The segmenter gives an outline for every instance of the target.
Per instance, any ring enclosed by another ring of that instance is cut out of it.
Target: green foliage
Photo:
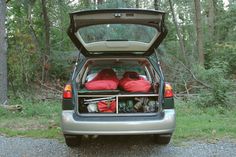
[[[196,99],[197,103],[198,104],[203,107],[218,106],[225,107],[229,106],[229,98],[227,92],[230,92],[232,88],[231,87],[231,82],[228,77],[228,65],[226,62],[216,61],[215,61],[210,69],[205,69],[199,66],[194,70],[196,71],[198,78],[205,82],[210,88],[202,89],[200,93],[201,93],[198,99]]]
[[[51,78],[53,78],[55,80],[59,79],[62,80],[68,80],[71,74],[72,68],[73,70],[74,63],[76,60],[78,53],[77,51],[62,51],[64,52],[58,51],[53,51],[51,54],[51,59],[50,61],[51,65],[50,70]]]
[[[187,62],[185,67],[180,63],[185,60],[181,54],[174,24],[172,18],[168,1],[158,1],[161,10],[166,11],[166,18],[165,22],[169,32],[166,38],[160,48],[160,59],[161,59],[166,81],[170,82],[174,85],[175,93],[187,93],[186,90],[189,89],[189,93],[201,94],[197,102],[202,106],[227,106],[227,101],[229,96],[227,93],[233,85],[230,79],[235,79],[236,69],[235,24],[236,18],[235,14],[236,8],[236,2],[230,1],[228,7],[224,7],[223,1],[218,0],[214,2],[214,10],[215,12],[213,36],[210,36],[208,19],[209,15],[209,1],[202,0],[202,25],[204,29],[204,34],[205,68],[198,66],[198,57],[195,44],[196,41],[194,11],[193,2],[185,0],[173,1],[174,8],[180,32],[183,38],[186,51]],[[45,38],[44,35],[44,22],[42,16],[42,6],[41,1],[31,0],[21,0],[19,1],[9,1],[7,11],[7,16],[8,50],[8,71],[10,88],[14,91],[22,91],[32,86],[32,82],[37,82],[42,79],[43,59]],[[51,51],[48,57],[49,61],[49,77],[53,83],[59,79],[65,81],[67,80],[72,69],[77,50],[69,38],[66,32],[69,24],[69,12],[93,9],[118,8],[136,8],[136,0],[101,0],[99,4],[95,1],[83,0],[79,1],[61,0],[53,0],[47,2],[47,6],[50,25],[50,46]],[[143,29],[136,29],[132,32],[128,32],[123,28],[117,28],[118,34],[114,32],[113,36],[118,37],[124,37],[128,36],[136,39],[136,36],[131,33],[138,34],[143,37],[153,32],[149,31],[143,31]],[[139,0],[139,8],[154,9],[153,1]],[[92,33],[98,35],[102,40],[107,31],[103,29],[92,30]],[[207,88],[195,80],[189,70],[191,70],[197,79],[210,86],[212,88]],[[148,40],[149,36],[143,40]]]
[[[43,65],[44,43],[44,22],[42,16],[42,6],[41,1],[29,0],[22,0],[20,1],[9,1],[8,6],[7,30],[8,34],[8,73],[10,89],[13,89],[15,92],[25,90],[31,87],[33,82],[38,82],[42,80],[42,70],[44,66],[47,66],[50,72],[50,78],[57,79],[68,79],[68,69],[66,69],[70,64],[66,61],[68,54],[62,51],[75,50],[75,47],[74,47],[66,33],[67,28],[69,24],[69,19],[68,12],[72,10],[72,6],[70,6],[70,2],[66,0],[54,1],[47,2],[50,21],[51,51],[53,52],[48,57],[51,62],[47,65]],[[54,54],[55,50],[58,54]]]
[[[219,57],[213,56],[208,68],[207,69],[197,64],[190,65],[192,67],[183,66],[180,60],[177,59],[172,55],[165,54],[164,56],[160,55],[159,57],[162,61],[162,65],[167,81],[171,82],[174,87],[175,93],[185,93],[187,97],[186,89],[190,93],[196,94],[200,95],[196,98],[193,98],[195,103],[202,107],[231,107],[232,103],[228,101],[233,97],[229,93],[235,89],[235,85],[231,79],[231,66],[228,61]],[[218,56],[226,57],[223,54]],[[185,69],[188,68],[189,70]],[[203,84],[199,83],[202,82]]]
[[[219,43],[215,45],[213,50],[211,54],[210,52],[211,61],[210,59],[210,65],[214,64],[216,62],[223,62],[228,64],[228,68],[229,68],[227,72],[230,74],[235,73],[236,73],[236,47],[234,42],[224,42],[226,43],[219,44]]]
[[[30,36],[26,34],[23,34],[19,32],[16,32],[13,37],[8,40],[9,44],[8,57],[8,71],[9,81],[15,90],[19,89],[23,89],[25,88],[36,78],[35,71],[39,70],[37,66],[38,64],[39,66],[40,62],[38,62],[38,55],[37,55],[35,46]]]

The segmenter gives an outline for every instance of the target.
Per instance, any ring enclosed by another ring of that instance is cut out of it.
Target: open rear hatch
[[[139,65],[144,67],[146,63],[149,72],[152,78],[148,80],[151,85],[152,90],[149,92],[139,93],[122,91],[119,87],[115,88],[111,91],[107,90],[92,91],[84,90],[86,82],[85,79],[86,68],[90,66],[92,62],[85,65],[81,70],[77,70],[73,79],[75,82],[74,86],[74,91],[78,96],[76,100],[76,110],[78,114],[114,115],[143,114],[156,114],[161,110],[163,87],[163,77],[155,62],[155,64],[145,60],[155,52],[154,49],[158,47],[165,37],[167,33],[164,23],[164,12],[152,10],[128,9],[108,9],[104,10],[93,10],[70,13],[70,25],[68,29],[68,34],[75,45],[83,55],[93,61],[96,67],[100,58],[102,68],[112,68],[117,74],[117,70],[113,67],[121,63],[118,58],[129,59],[126,63],[130,66],[130,70],[134,72],[135,68],[130,64],[134,61],[138,62],[138,57],[140,60]],[[109,60],[114,60],[114,64],[109,64],[105,67],[105,57]],[[106,111],[101,111],[105,105]],[[125,69],[122,65],[120,69]],[[108,111],[107,107],[109,107],[109,113]],[[123,75],[125,71],[121,74]]]
[[[78,12],[70,13],[70,25],[68,30],[68,34],[72,41],[82,54],[87,57],[96,57],[103,56],[101,57],[112,56],[129,56],[133,55],[138,56],[149,56],[153,53],[155,48],[157,48],[165,37],[167,33],[164,23],[164,17],[165,13],[160,11],[151,10],[131,9],[108,9],[104,10],[98,10],[82,11]]]

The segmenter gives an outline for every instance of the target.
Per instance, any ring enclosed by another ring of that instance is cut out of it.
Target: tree
[[[208,12],[208,21],[209,35],[210,39],[212,40],[214,38],[211,38],[214,34],[214,26],[215,12],[215,5],[217,4],[213,4],[216,2],[213,0],[209,0],[208,3],[209,3],[208,6],[209,11]]]
[[[44,62],[43,66],[42,79],[43,82],[48,80],[49,61],[50,51],[50,23],[48,15],[47,5],[46,0],[42,0],[42,7],[44,23],[45,31],[44,29],[45,33],[45,44],[43,58],[43,64]]]
[[[186,52],[184,44],[183,38],[179,30],[179,26],[178,26],[175,14],[173,7],[172,1],[170,0],[169,1],[170,9],[172,14],[173,22],[175,26],[178,38],[179,38],[178,41],[179,39],[179,43],[181,50],[182,54],[185,64],[187,61],[186,56]]]
[[[31,35],[38,50],[39,52],[40,50],[40,48],[38,39],[34,28],[33,28],[32,13],[32,8],[34,5],[36,0],[28,0],[27,2],[28,4],[26,8],[27,8],[27,21],[29,25],[29,30]]]
[[[89,8],[90,4],[90,0],[82,0],[83,3],[86,8]],[[96,2],[99,3],[99,0]]]
[[[199,62],[203,67],[204,65],[204,55],[203,40],[203,32],[201,24],[201,11],[200,0],[194,0],[195,12],[195,20],[196,26],[197,42],[197,49],[199,57]]]
[[[139,0],[136,0],[135,2],[136,8],[139,8]]]
[[[169,32],[161,46],[162,52],[168,51],[162,59],[167,65],[164,70],[168,72],[166,79],[179,87],[175,91],[184,91],[193,80],[191,72],[198,77],[198,71],[195,71],[199,63],[198,58],[205,67],[206,70],[210,69],[216,65],[219,66],[229,65],[230,73],[236,74],[235,32],[234,34],[236,19],[236,4],[235,0],[228,0],[228,5],[226,8],[223,0],[204,0],[193,1],[180,0],[176,1],[170,0],[166,1],[162,0],[83,0],[76,1],[66,0],[53,0],[49,1],[43,0],[22,0],[14,1],[4,0],[8,2],[7,4],[6,27],[7,31],[7,68],[8,90],[17,91],[15,95],[23,90],[32,89],[33,84],[43,81],[59,79],[65,82],[71,71],[70,67],[74,56],[70,54],[77,50],[67,35],[66,31],[70,21],[67,13],[80,10],[107,8],[140,8],[159,9],[166,12],[165,23]],[[0,82],[0,95],[7,90],[3,88],[3,76],[6,77],[6,72],[2,73],[3,69],[7,69],[3,65],[4,56],[6,47],[2,46],[5,35],[0,35],[1,44],[0,49]],[[148,32],[143,31],[142,27],[134,30],[137,35],[137,40],[141,36],[148,36]],[[94,30],[97,36],[104,37],[104,30]],[[182,65],[175,60],[178,60],[191,70],[190,74],[184,67],[180,72]],[[2,20],[0,31],[4,31]],[[125,33],[128,35],[124,30],[117,33]],[[1,19],[5,15],[1,13]],[[5,6],[1,4],[1,9]],[[190,87],[196,91],[198,89]],[[185,54],[187,59],[185,63]],[[181,85],[181,80],[184,84]]]
[[[6,104],[7,102],[7,48],[6,33],[5,28],[6,10],[6,4],[5,0],[0,0],[0,104]]]
[[[158,0],[154,0],[154,9],[157,10],[159,9]]]
[[[97,0],[97,4],[100,5],[103,3],[103,0]]]

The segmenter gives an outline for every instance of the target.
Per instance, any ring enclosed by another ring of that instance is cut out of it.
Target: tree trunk
[[[136,4],[135,2],[136,5],[136,8],[139,8],[139,0],[136,0]]]
[[[159,9],[158,0],[154,0],[154,9],[157,10]]]
[[[0,104],[7,104],[7,44],[5,27],[6,11],[6,1],[4,0],[0,0]]]
[[[201,11],[200,0],[194,0],[195,8],[195,20],[196,26],[197,42],[197,49],[199,56],[199,62],[203,67],[204,65],[204,55],[203,40],[203,32],[201,24]]]
[[[98,5],[103,3],[103,0],[97,0]]]
[[[169,1],[170,9],[172,14],[173,22],[175,26],[177,34],[177,35],[179,39],[178,39],[181,51],[184,61],[184,63],[187,63],[186,54],[186,52],[184,44],[183,38],[180,32],[179,27],[177,23],[176,17],[173,7],[172,1],[170,0]]]
[[[29,30],[31,36],[35,44],[37,51],[41,52],[39,41],[34,28],[33,27],[34,23],[33,25],[32,18],[32,7],[34,4],[29,3],[28,6],[27,18],[28,22]]]
[[[94,9],[97,9],[96,5],[97,7],[97,3],[96,0],[93,0]]]
[[[89,8],[90,2],[90,0],[83,0],[84,4],[85,7],[88,8]],[[99,1],[100,0],[98,0],[98,1]],[[98,3],[98,2],[97,1],[97,3]]]
[[[59,17],[60,23],[60,31],[61,29],[60,36],[60,40],[63,41],[64,41],[65,37],[65,35],[64,35],[66,31],[64,27],[64,25],[66,22],[66,21],[63,15],[65,15],[65,8],[64,8],[66,5],[64,1],[65,0],[59,0],[58,3],[59,3],[59,7],[60,11],[59,10],[60,15],[60,19]],[[60,44],[60,46],[59,50],[62,51],[65,49],[65,46],[62,41]]]
[[[50,23],[49,21],[47,8],[46,4],[46,0],[42,0],[42,7],[44,23],[45,39],[45,43],[43,58],[43,64],[42,77],[42,81],[44,82],[48,80],[48,76],[49,64],[50,48]]]
[[[208,19],[208,23],[209,33],[210,41],[213,41],[214,40],[213,36],[214,38],[214,27],[215,13],[215,8],[213,0],[209,0],[208,3],[209,3],[208,6],[209,4],[208,8],[209,6]]]

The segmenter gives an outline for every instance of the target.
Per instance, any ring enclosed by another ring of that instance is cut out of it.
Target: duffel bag
[[[139,76],[138,73],[134,72],[126,72],[123,76],[123,77],[120,81],[119,86],[124,90],[130,92],[149,92],[151,87],[151,86],[150,82],[146,80],[142,77]]]
[[[119,79],[117,77],[115,72],[111,69],[104,69],[98,73],[95,77],[95,78],[85,84],[85,87],[89,90],[113,90],[117,89],[119,83]]]
[[[116,112],[116,101],[114,100],[110,101],[102,101],[98,102],[97,107],[98,105],[98,110],[101,112],[112,112],[110,113],[114,112],[112,113]]]

